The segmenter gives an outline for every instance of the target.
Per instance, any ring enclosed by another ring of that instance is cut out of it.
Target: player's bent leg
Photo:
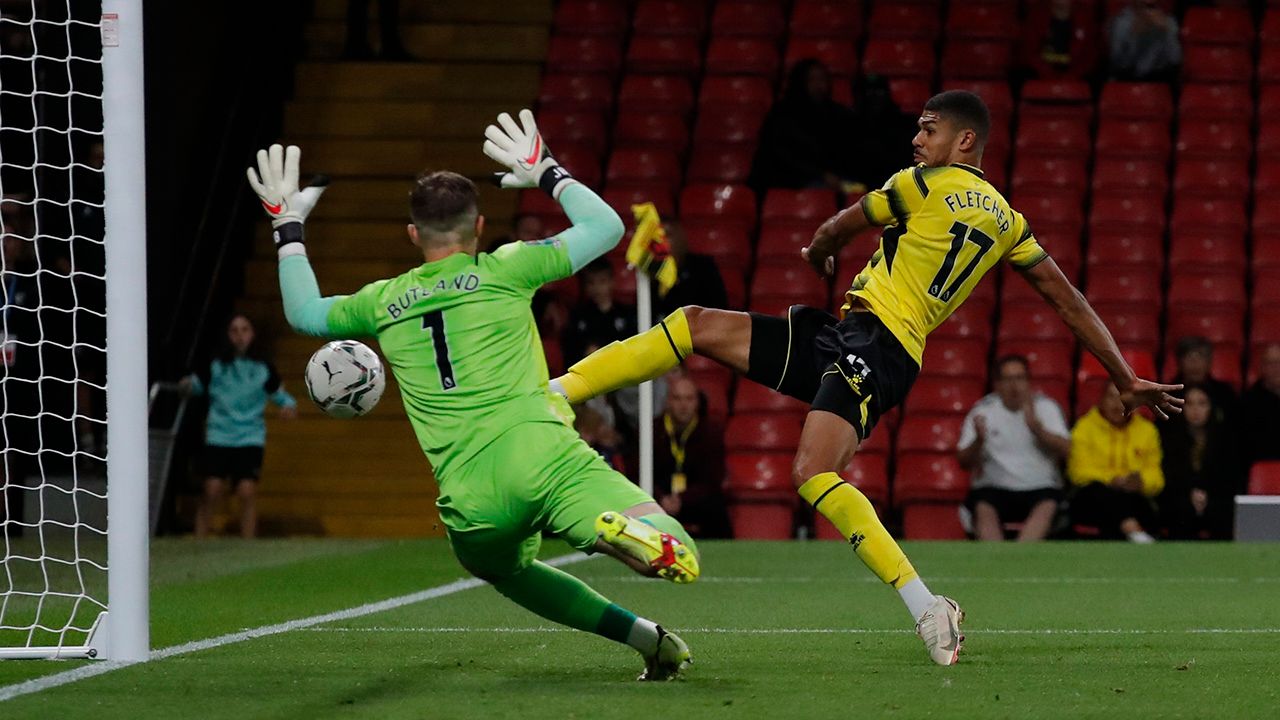
[[[696,547],[692,539],[676,519],[662,511],[656,503],[646,502],[632,507],[623,512],[607,511],[599,515],[594,523],[597,536],[597,549],[621,560],[641,574],[663,578],[679,584],[692,583],[700,574],[700,565]]]

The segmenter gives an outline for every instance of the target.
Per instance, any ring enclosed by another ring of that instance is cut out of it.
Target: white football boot
[[[692,663],[691,653],[687,645],[680,637],[662,629],[659,625],[658,629],[659,637],[655,653],[651,656],[646,658],[646,667],[643,673],[638,677],[638,681],[665,681],[674,679]]]
[[[965,616],[963,611],[954,600],[938,594],[934,603],[919,619],[916,625],[916,634],[923,640],[932,660],[939,665],[950,666],[957,662],[964,640],[960,628]]]

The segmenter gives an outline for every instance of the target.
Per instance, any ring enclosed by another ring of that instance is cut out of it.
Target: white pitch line
[[[1268,577],[1249,578],[1231,577],[1050,577],[961,577],[929,576],[929,584],[960,583],[995,584],[999,583],[1022,584],[1122,584],[1129,585],[1141,583],[1201,584],[1262,583],[1280,581],[1280,578]],[[881,580],[872,576],[845,576],[841,575],[821,576],[712,576],[701,576],[697,582],[701,584],[796,584],[826,582],[882,584]],[[582,580],[589,582],[653,582],[650,578],[616,575],[583,575]]]
[[[347,609],[250,629],[152,651],[148,660],[159,660],[171,657],[220,647],[262,637],[311,628],[317,625],[362,617],[453,594],[485,585],[484,581],[474,578],[467,578],[417,592]],[[75,669],[38,678],[0,688],[0,702],[101,675],[136,664],[131,662],[103,661],[85,665]],[[573,553],[544,561],[549,565],[559,567],[587,560],[595,556]]]
[[[1115,635],[1280,634],[1280,628],[1213,628],[1157,629],[1098,628],[1028,629],[1002,628],[977,629],[967,628],[968,634],[1012,635]],[[566,627],[441,627],[310,627],[307,631],[323,633],[409,633],[432,634],[476,633],[497,634],[526,634],[579,632]],[[827,634],[873,635],[878,634],[911,634],[911,629],[839,628],[678,628],[682,632],[692,634],[790,635]]]

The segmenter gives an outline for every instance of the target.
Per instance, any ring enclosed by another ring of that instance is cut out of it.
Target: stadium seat
[[[1176,194],[1184,194],[1207,198],[1222,198],[1233,199],[1247,197],[1249,190],[1249,175],[1248,158],[1198,159],[1180,158],[1177,163],[1174,182],[1174,190]]]
[[[1135,191],[1143,193],[1163,196],[1168,190],[1169,182],[1166,160],[1162,157],[1153,159],[1147,158],[1117,158],[1097,157],[1092,176],[1092,189],[1096,195],[1128,194]]]
[[[959,502],[943,503],[910,503],[903,508],[903,539],[915,541],[927,541],[931,540],[948,541],[964,540],[968,537],[960,520],[959,511],[961,506]]]
[[[1009,43],[1019,36],[1018,11],[1017,3],[1012,2],[972,2],[968,3],[951,3],[945,24],[947,39],[997,40]]]
[[[868,23],[868,35],[874,40],[885,38],[919,40],[932,42],[938,37],[941,27],[939,12],[936,5],[883,2],[875,2]]]
[[[949,39],[943,50],[941,64],[944,76],[948,79],[1006,79],[1013,63],[1012,45],[1006,41]]]
[[[825,282],[814,282],[813,270],[803,263],[793,262],[783,265],[757,267],[750,286],[751,307],[760,307],[797,304],[820,308],[827,307],[828,287]]]
[[[1254,463],[1250,470],[1249,477],[1248,492],[1252,495],[1280,495],[1280,461],[1262,461]]]
[[[755,228],[756,202],[754,193],[750,188],[740,185],[689,185],[681,193],[680,198],[681,218],[685,219],[717,222],[729,227],[739,228],[749,232]]]
[[[1187,312],[1195,312],[1207,307],[1236,309],[1242,313],[1247,303],[1243,273],[1238,271],[1220,270],[1216,271],[1199,267],[1171,272],[1167,301],[1170,313]]]
[[[563,0],[557,6],[553,24],[555,35],[603,35],[620,37],[626,33],[629,23],[627,2],[623,0]]]
[[[904,77],[916,78],[928,81],[932,79],[936,60],[932,43],[926,41],[873,39],[867,44],[863,57],[863,72],[869,74],[880,74],[891,78]]]
[[[1185,231],[1175,229],[1172,234],[1169,255],[1169,266],[1172,271],[1194,272],[1204,270],[1220,270],[1233,272],[1241,277],[1247,264],[1244,233],[1232,234],[1214,230],[1204,230],[1190,229]]]
[[[1108,82],[1104,85],[1099,102],[1099,112],[1102,119],[1142,120],[1166,123],[1172,118],[1173,112],[1172,92],[1167,84],[1157,83]]]
[[[1259,83],[1264,86],[1280,82],[1280,45],[1269,44],[1263,46],[1259,55],[1257,70]]]
[[[716,4],[711,24],[713,34],[720,36],[758,37],[775,40],[785,30],[786,20],[781,3],[764,3],[753,0],[720,0]]]
[[[1147,265],[1156,273],[1161,266],[1164,256],[1163,240],[1159,232],[1136,227],[1130,228],[1120,228],[1113,230],[1101,230],[1091,235],[1088,248],[1087,265],[1103,267],[1119,265]]]
[[[614,38],[589,35],[581,36],[555,36],[550,39],[546,56],[546,68],[549,73],[596,73],[611,77],[615,76],[622,64],[622,55],[620,43]]]
[[[703,80],[698,97],[699,107],[739,105],[746,105],[767,110],[774,101],[772,84],[764,78],[757,76],[709,76]]]
[[[1250,262],[1251,268],[1255,273],[1280,270],[1280,235],[1274,232],[1264,233],[1255,232],[1252,239],[1252,256]]]
[[[1019,155],[1015,160],[1012,184],[1015,193],[1039,193],[1050,194],[1059,192],[1082,197],[1088,186],[1087,156],[1055,156]]]
[[[931,81],[908,77],[890,78],[890,93],[894,102],[902,111],[910,113],[918,112],[933,95],[932,85]]]
[[[936,328],[929,336],[930,341],[937,339],[974,339],[986,343],[990,341],[993,332],[991,315],[993,307],[966,302],[954,311],[951,316]]]
[[[1139,377],[1150,378],[1155,377],[1156,371],[1154,356],[1149,352],[1134,350],[1122,350],[1122,356]],[[1098,359],[1088,352],[1081,354],[1081,364],[1076,376],[1077,382],[1086,383],[1098,380],[1109,381],[1109,375]]]
[[[1181,230],[1202,229],[1210,229],[1229,234],[1243,234],[1249,226],[1245,205],[1245,196],[1207,198],[1198,193],[1175,196],[1174,208],[1170,221],[1171,225]]]
[[[1260,237],[1280,234],[1280,204],[1264,202],[1255,205],[1251,225],[1256,245]],[[1255,250],[1255,259],[1258,254]],[[1262,242],[1266,246],[1266,241]]]
[[[791,38],[787,46],[784,64],[788,69],[801,60],[813,58],[822,62],[835,78],[850,78],[858,73],[858,58],[853,41],[847,38],[802,38]]]
[[[981,380],[950,377],[920,377],[913,384],[904,405],[904,412],[907,417],[918,415],[928,415],[965,414],[984,396],[985,382]]]
[[[863,7],[861,3],[835,0],[797,0],[793,5],[789,26],[789,34],[794,37],[842,37],[855,41],[861,36],[862,30]]]
[[[578,110],[603,112],[612,107],[613,95],[612,84],[607,76],[592,74],[549,74],[544,75],[540,88],[538,102],[541,109],[555,108],[559,110],[572,111]]]
[[[680,177],[680,166],[676,153],[665,149],[657,150],[625,149],[614,150],[610,157],[606,171],[606,182],[610,184],[617,182],[659,182],[671,186],[678,184]]]
[[[763,264],[782,264],[801,261],[800,250],[808,245],[814,235],[814,225],[809,222],[790,222],[784,221],[767,224],[761,227],[756,253],[759,262]]]
[[[1206,120],[1231,121],[1252,117],[1254,103],[1248,87],[1237,84],[1214,84],[1186,84],[1181,89],[1179,101],[1179,117],[1184,120]]]
[[[1280,44],[1280,10],[1275,2],[1268,2],[1269,8],[1264,12],[1261,25],[1259,32],[1259,39],[1261,44],[1266,45],[1273,45]]]
[[[1162,295],[1161,288],[1161,268],[1147,265],[1112,265],[1091,267],[1085,284],[1087,296],[1091,302],[1110,303],[1159,304]]]
[[[1280,192],[1280,158],[1274,157],[1264,157],[1260,154],[1253,178],[1253,191],[1255,195],[1255,205],[1260,204],[1256,201],[1262,197],[1273,193]]]
[[[744,501],[732,501],[728,509],[735,539],[744,540],[787,540],[793,538],[793,524],[795,509],[795,500],[785,500],[762,502]]]
[[[1280,342],[1280,307],[1269,307],[1255,310],[1252,317],[1250,341],[1255,348],[1265,344]]]
[[[1187,120],[1180,123],[1177,143],[1176,147],[1180,158],[1226,159],[1247,162],[1252,148],[1252,143],[1249,120],[1224,121],[1198,120]]]
[[[743,274],[750,263],[750,236],[747,230],[720,222],[713,218],[704,218],[693,216],[681,215],[681,221],[687,240],[690,252],[710,255],[715,258],[718,267],[723,274],[730,272]]]
[[[1255,151],[1260,162],[1273,161],[1280,159],[1280,138],[1275,137],[1280,130],[1280,121],[1263,119],[1260,123]]]
[[[915,414],[906,416],[898,430],[897,437],[897,452],[899,460],[913,453],[954,453],[959,436],[963,415],[954,414],[938,415]]]
[[[830,191],[817,189],[805,190],[772,189],[767,191],[762,208],[761,221],[765,223],[781,220],[808,220],[820,222],[824,221],[836,212],[835,195]]]
[[[1018,153],[1041,155],[1076,156],[1088,155],[1091,145],[1088,125],[1074,120],[1059,120],[1044,118],[1033,118],[1020,123],[1015,144]]]
[[[1001,126],[1006,126],[1015,106],[1009,84],[1006,80],[993,81],[962,79],[944,80],[942,90],[967,90],[980,96],[988,106],[992,119],[993,128]]]
[[[687,148],[689,141],[688,123],[680,116],[666,113],[650,113],[633,112],[619,113],[613,132],[614,148],[623,148],[669,150],[681,156]]]
[[[800,401],[761,385],[743,379],[738,384],[734,398],[733,407],[735,413],[759,414],[763,413],[803,415],[809,411],[809,404]]]
[[[1152,353],[1158,346],[1160,331],[1160,310],[1158,306],[1138,306],[1131,303],[1115,303],[1102,302],[1094,304],[1095,310],[1110,330],[1118,345],[1123,348],[1141,349]]]
[[[1252,276],[1253,280],[1249,299],[1253,312],[1252,325],[1255,330],[1260,311],[1280,309],[1280,271],[1274,268],[1256,269]]]
[[[1110,196],[1099,198],[1094,198],[1090,214],[1090,227],[1094,229],[1099,228],[1115,228],[1137,226],[1163,231],[1167,221],[1163,197],[1152,195],[1132,195],[1121,197]]]
[[[915,453],[899,456],[895,475],[894,490],[895,504],[901,506],[917,502],[962,502],[969,489],[969,475],[961,468],[954,454],[955,448],[953,443],[944,453]]]
[[[1069,342],[1026,340],[1010,340],[999,343],[995,359],[1011,355],[1018,355],[1027,358],[1032,379],[1038,382],[1044,380],[1068,380],[1072,377],[1075,346],[1074,340]]]
[[[626,58],[626,65],[629,73],[668,74],[695,77],[700,74],[702,57],[697,40],[691,36],[650,36],[646,35],[633,37],[629,45]]]
[[[705,32],[707,16],[707,6],[700,0],[639,0],[634,11],[632,22],[634,32],[639,35],[700,37]]]
[[[1022,92],[1022,101],[1019,106],[1019,118],[1045,118],[1075,121],[1088,124],[1093,120],[1094,105],[1091,88],[1081,80],[1030,80],[1024,84]]]
[[[628,228],[634,224],[633,205],[652,202],[661,217],[673,217],[675,213],[675,198],[673,189],[669,184],[660,181],[648,182],[637,180],[625,180],[608,186],[601,195],[602,199],[616,211]],[[618,252],[623,252],[625,248],[625,240]]]
[[[1054,225],[1061,226],[1079,223],[1081,211],[1081,198],[1077,196],[1064,195],[1054,192],[1033,194],[1029,192],[1016,194],[1013,199],[1013,204],[1027,219],[1034,231],[1042,225]]]
[[[1165,344],[1170,347],[1174,346],[1180,338],[1191,336],[1201,336],[1213,343],[1240,347],[1244,346],[1244,316],[1242,312],[1234,310],[1223,310],[1208,308],[1197,308],[1193,311],[1169,312],[1166,322]]]
[[[1164,162],[1170,153],[1171,143],[1168,125],[1162,121],[1148,120],[1108,119],[1104,118],[1099,125],[1095,148],[1096,156],[1110,159],[1125,158],[1149,159]]]
[[[1254,64],[1249,47],[1238,46],[1191,45],[1183,48],[1183,70],[1182,75],[1185,82],[1201,83],[1210,82],[1249,84],[1253,79]],[[1265,82],[1269,73],[1275,66],[1269,59],[1268,47],[1264,49],[1258,68],[1260,79]]]
[[[696,146],[692,152],[687,173],[687,182],[692,183],[734,184],[738,185],[745,184],[750,176],[754,154],[751,149],[744,146],[713,146]]]
[[[856,487],[875,504],[882,507],[887,503],[889,492],[889,482],[886,465],[886,459],[883,455],[858,452],[849,464],[840,474],[842,478]]]
[[[668,113],[686,117],[694,104],[693,90],[689,78],[678,75],[627,75],[623,80],[618,96],[618,107],[620,116],[632,113],[644,113],[649,114]]]
[[[587,148],[598,154],[604,151],[608,134],[602,113],[591,111],[570,111],[550,109],[538,113],[538,128],[548,136],[556,138],[558,144],[574,145]]]
[[[953,339],[941,338],[935,339],[931,338],[926,345],[921,369],[920,377],[966,378],[985,381],[989,370],[988,355],[989,343],[979,339],[969,338]]]
[[[1071,337],[1071,333],[1052,309],[1045,303],[1004,307],[998,335],[1001,344],[1014,340],[1066,341]]]
[[[757,38],[735,37],[717,37],[712,38],[706,54],[706,72],[708,76],[723,75],[755,75],[771,80],[777,75],[780,61],[779,52],[774,42]]]
[[[756,144],[765,113],[764,109],[747,106],[715,106],[713,110],[704,106],[699,113],[694,130],[694,142],[697,147],[710,144],[725,145],[747,145],[754,148]]]
[[[1190,7],[1186,12],[1182,21],[1181,33],[1183,42],[1193,45],[1219,45],[1252,47],[1255,31],[1254,22],[1248,9],[1238,8]]]
[[[732,452],[726,456],[726,487],[735,496],[771,497],[777,499],[790,499],[795,491],[791,476],[792,457],[786,453]]]
[[[726,448],[737,451],[742,450],[762,452],[792,453],[798,445],[803,422],[803,415],[767,413],[768,414],[736,414],[730,419],[726,429]]]

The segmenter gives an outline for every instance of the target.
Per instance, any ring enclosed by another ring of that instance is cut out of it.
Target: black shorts
[[[203,459],[205,477],[224,478],[234,482],[244,479],[258,481],[264,455],[264,448],[260,446],[234,447],[206,446]]]
[[[792,305],[785,318],[752,313],[752,333],[747,378],[811,405],[812,409],[835,413],[852,424],[861,440],[865,440],[880,418],[903,401],[919,372],[919,366],[897,339],[873,313],[855,312],[840,320],[826,312],[812,307]]]
[[[1025,521],[1034,507],[1045,500],[1051,500],[1060,505],[1065,496],[1058,488],[1048,488],[1026,491],[1017,491],[991,487],[971,489],[965,504],[974,513],[978,502],[986,502],[994,507],[1001,523],[1015,523]]]

